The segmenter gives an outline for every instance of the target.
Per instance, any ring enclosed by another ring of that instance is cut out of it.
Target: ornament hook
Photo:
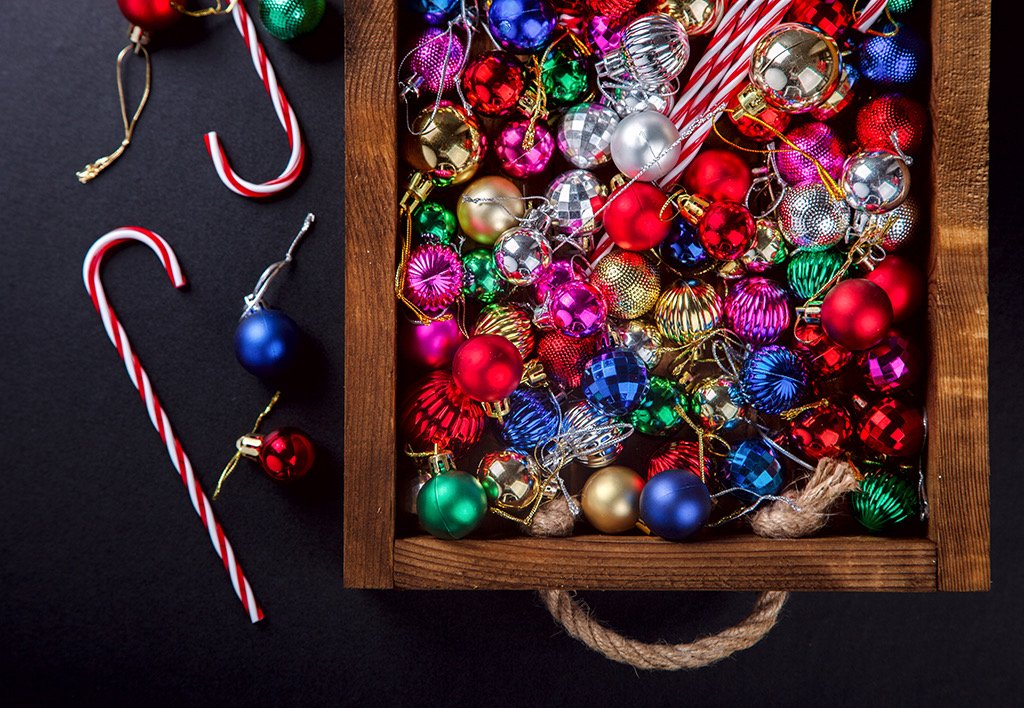
[[[305,218],[300,229],[292,241],[283,259],[272,264],[266,268],[259,278],[252,292],[244,298],[245,308],[242,315],[243,318],[263,306],[263,299],[270,285],[280,272],[294,260],[294,255],[301,241],[311,228],[316,219],[314,213],[308,213]]]

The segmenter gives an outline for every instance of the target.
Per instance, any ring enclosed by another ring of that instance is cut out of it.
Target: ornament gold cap
[[[415,172],[410,175],[406,185],[406,190],[399,202],[400,213],[411,213],[417,206],[428,198],[434,187],[434,183],[423,172]]]
[[[697,195],[682,193],[676,199],[676,203],[680,213],[690,224],[695,226],[703,217],[706,209],[711,205],[709,201]]]
[[[236,449],[242,456],[255,459],[259,457],[260,450],[265,439],[260,435],[248,434],[237,439],[236,444]]]
[[[738,106],[732,112],[732,118],[735,123],[749,116],[756,116],[763,112],[767,107],[767,103],[764,94],[759,91],[753,84],[747,84],[740,92],[737,97]]]
[[[498,401],[488,402],[482,402],[482,406],[486,415],[497,420],[499,423],[503,422],[505,416],[509,414],[510,410],[510,401],[507,397]]]

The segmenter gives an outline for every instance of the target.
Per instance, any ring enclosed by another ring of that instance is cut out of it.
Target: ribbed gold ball
[[[643,485],[643,479],[630,468],[622,466],[609,466],[594,472],[588,479],[583,488],[581,495],[581,505],[588,522],[601,532],[612,534],[620,533],[633,529],[639,517],[639,500]]]
[[[491,304],[482,309],[473,329],[470,335],[491,334],[503,336],[514,344],[524,359],[533,352],[535,341],[533,329],[529,315],[522,309],[513,305],[497,304]]]
[[[661,294],[655,307],[654,320],[665,337],[679,343],[687,343],[717,326],[722,314],[722,299],[712,286],[698,279],[681,280]]]
[[[656,304],[661,288],[661,278],[655,258],[649,254],[620,250],[615,250],[600,260],[595,267],[589,281],[603,293],[608,306],[608,314],[618,319],[634,319],[647,313]]]

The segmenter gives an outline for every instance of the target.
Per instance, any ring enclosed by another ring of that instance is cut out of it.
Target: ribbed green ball
[[[475,250],[465,254],[462,259],[466,276],[463,292],[468,297],[473,297],[484,303],[491,303],[504,293],[506,286],[506,281],[500,276],[495,263],[494,255],[491,249],[484,248]]]
[[[798,250],[792,255],[787,268],[787,277],[790,288],[799,298],[806,299],[811,297],[840,270],[845,261],[845,257],[837,251],[831,249],[820,251],[812,251]]]
[[[480,524],[487,512],[487,496],[480,482],[473,476],[461,471],[444,472],[433,478],[424,485],[417,496],[416,507],[421,526],[433,536],[443,539],[459,539],[469,534]]]
[[[430,243],[445,245],[450,245],[455,234],[457,224],[455,214],[441,204],[435,201],[425,201],[416,208],[412,215],[414,233],[422,239]]]
[[[882,532],[918,514],[919,504],[917,486],[904,478],[888,472],[879,472],[867,476],[860,482],[860,490],[851,494],[851,505],[854,518],[872,533]]]
[[[313,30],[320,23],[325,11],[325,0],[259,0],[259,15],[263,25],[271,35],[281,40],[290,40]]]

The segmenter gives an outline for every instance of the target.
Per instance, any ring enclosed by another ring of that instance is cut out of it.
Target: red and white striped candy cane
[[[880,16],[884,13],[887,6],[888,0],[868,0],[866,7],[862,10],[856,13],[856,18],[852,27],[861,32],[865,32],[870,29]]]
[[[151,422],[163,441],[171,461],[187,490],[193,506],[206,528],[215,551],[223,562],[235,591],[252,622],[260,621],[264,616],[231,546],[215,516],[211,505],[194,474],[191,463],[181,445],[142,365],[132,348],[126,333],[107,299],[100,275],[101,264],[110,251],[122,245],[134,242],[145,244],[159,257],[172,284],[177,288],[182,288],[186,281],[174,252],[166,241],[154,232],[139,227],[120,227],[99,238],[88,251],[83,266],[83,276],[86,289],[101,317],[105,330],[125,365],[128,375],[146,406]]]
[[[232,12],[235,25],[245,42],[254,65],[262,80],[278,118],[286,133],[291,152],[288,162],[283,172],[275,179],[259,184],[243,180],[232,168],[217,133],[213,130],[205,135],[205,143],[217,173],[223,183],[236,194],[252,198],[264,198],[281,192],[297,180],[304,166],[305,149],[298,120],[277,80],[275,72],[267,57],[258,37],[254,23],[239,0]]]

